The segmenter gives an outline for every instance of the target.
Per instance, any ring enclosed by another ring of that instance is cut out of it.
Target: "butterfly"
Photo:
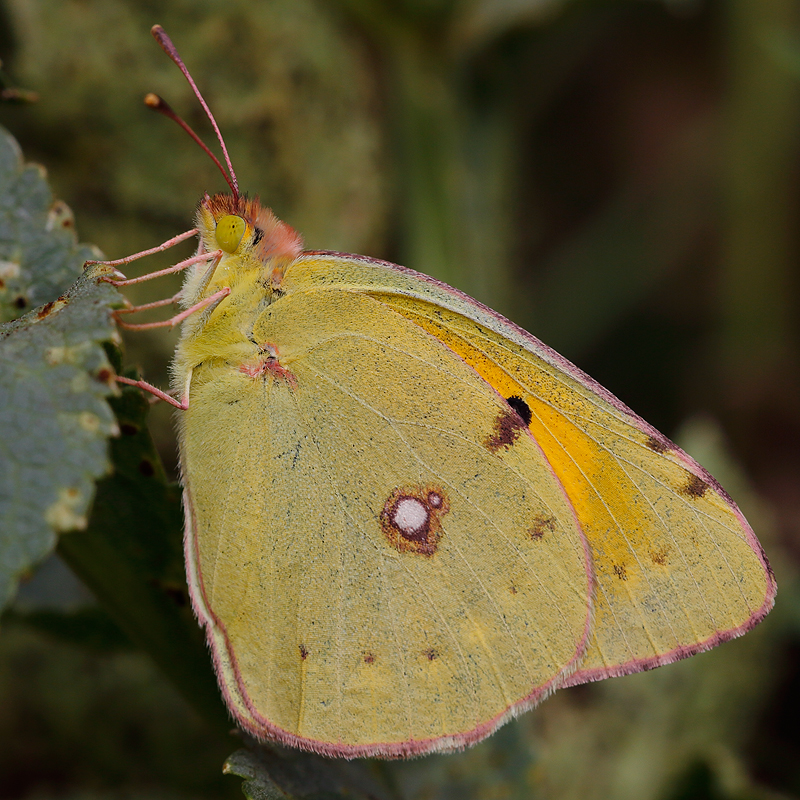
[[[242,195],[217,123],[168,36],[158,25],[152,33],[185,75],[215,130],[226,160],[225,167],[163,100],[150,94],[147,103],[180,123],[217,163],[231,191],[202,198],[195,228],[154,249],[109,264],[117,266],[197,235],[197,255],[157,274],[185,269],[181,312],[167,322],[183,326],[173,365],[173,395],[144,382],[118,377],[178,406],[187,575],[194,610],[207,635],[222,694],[237,724],[257,737],[332,756],[402,757],[459,749],[480,740],[557,688],[657,667],[708,649],[749,630],[771,610],[777,588],[764,551],[735,503],[701,466],[584,373],[521,328],[457,290],[409,269],[359,255],[304,250],[299,236],[260,202]]]

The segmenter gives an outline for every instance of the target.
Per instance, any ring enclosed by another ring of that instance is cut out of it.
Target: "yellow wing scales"
[[[588,553],[571,506],[535,440],[527,435],[490,453],[486,446],[508,405],[460,358],[384,304],[362,294],[323,289],[289,294],[260,313],[250,334],[252,354],[243,358],[243,342],[231,342],[230,354],[193,367],[189,404],[182,423],[182,461],[193,512],[189,533],[190,573],[203,577],[193,596],[213,641],[219,675],[243,724],[255,732],[326,752],[399,754],[461,745],[483,734],[566,679],[584,651],[590,611]],[[414,552],[390,536],[402,502],[417,510],[424,499],[438,528]],[[277,349],[282,371],[261,378],[237,366],[259,356],[257,341]],[[537,520],[547,520],[545,535],[535,529]]]
[[[581,668],[572,681],[611,668],[620,671],[664,658],[701,642],[712,642],[722,632],[741,627],[764,606],[771,589],[770,576],[755,553],[741,519],[727,499],[674,455],[652,448],[650,437],[615,407],[527,349],[454,312],[440,308],[427,308],[417,299],[382,294],[378,297],[449,346],[505,397],[520,395],[532,410],[531,431],[543,449],[573,503],[592,550],[597,589],[593,636]]]

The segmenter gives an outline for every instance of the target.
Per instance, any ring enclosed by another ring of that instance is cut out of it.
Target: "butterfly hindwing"
[[[253,326],[249,358],[239,345],[193,367],[188,410],[182,421],[182,457],[190,518],[187,542],[193,598],[212,642],[220,679],[242,724],[253,732],[332,754],[410,754],[457,747],[482,737],[511,714],[536,702],[575,670],[587,644],[592,579],[586,542],[571,503],[519,412],[452,349],[383,302],[360,292],[292,283],[289,268],[285,294],[261,313]]]

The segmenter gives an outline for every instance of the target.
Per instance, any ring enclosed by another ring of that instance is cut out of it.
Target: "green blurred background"
[[[156,21],[170,33],[223,128],[241,185],[303,234],[308,248],[359,252],[396,261],[446,280],[503,312],[574,361],[709,467],[739,502],[765,546],[780,582],[776,609],[754,633],[707,654],[652,672],[563,691],[466,754],[433,757],[388,768],[399,798],[800,798],[800,597],[794,569],[800,548],[800,413],[798,377],[798,162],[800,123],[800,3],[789,0],[191,0],[0,0],[0,52],[7,83],[39,94],[36,104],[0,104],[0,121],[19,139],[27,158],[46,165],[56,195],[72,207],[80,236],[115,258],[150,247],[188,228],[201,192],[225,189],[216,169],[176,126],[146,110],[140,99],[149,90],[162,95],[211,142],[209,127],[180,74],[147,33]],[[81,646],[12,620],[0,636],[0,798],[240,797],[237,779],[220,775],[221,762],[238,744],[209,729],[152,664],[113,631]],[[54,559],[23,589],[16,608],[53,612],[91,607],[91,597]],[[159,332],[127,339],[127,354],[155,384],[165,385],[175,336]],[[170,410],[162,405],[150,415],[164,462],[176,469]],[[166,280],[129,295],[144,302],[178,290]],[[147,272],[191,253],[188,245],[141,265]]]

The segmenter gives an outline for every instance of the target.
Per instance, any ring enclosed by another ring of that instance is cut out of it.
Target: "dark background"
[[[201,192],[225,189],[215,168],[175,125],[146,111],[140,99],[148,90],[161,94],[211,142],[208,125],[183,79],[147,32],[156,21],[168,30],[219,120],[242,186],[304,234],[308,248],[358,252],[392,260],[442,278],[497,308],[570,358],[711,469],[741,505],[767,550],[780,584],[776,609],[756,631],[711,653],[652,672],[564,691],[470,752],[393,766],[399,792],[420,797],[684,798],[770,798],[800,796],[799,686],[800,602],[794,570],[800,541],[800,406],[798,402],[798,157],[800,109],[800,4],[786,0],[630,0],[626,2],[575,0],[292,0],[152,3],[117,0],[0,0],[0,59],[12,85],[38,93],[38,103],[0,105],[0,121],[19,139],[27,159],[46,165],[54,192],[72,207],[81,239],[95,243],[112,259],[152,246],[190,227]],[[15,622],[0,629],[0,798],[236,797],[238,779],[221,777],[220,766],[237,742],[214,738],[146,657],[113,636],[79,647]],[[63,610],[92,602],[56,560],[23,590],[17,606]],[[175,336],[160,332],[127,339],[128,357],[157,385],[165,385]],[[166,465],[175,468],[170,409],[156,406],[152,423]],[[129,294],[135,300],[156,299],[178,289],[163,282]],[[147,272],[190,254],[188,245],[142,264]]]

